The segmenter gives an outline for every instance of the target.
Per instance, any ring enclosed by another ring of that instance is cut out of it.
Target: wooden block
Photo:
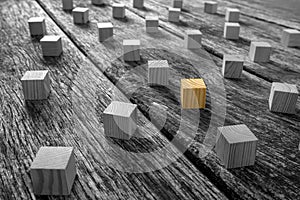
[[[72,10],[73,8],[73,0],[62,0],[63,11],[64,10]]]
[[[201,48],[202,33],[198,30],[188,30],[186,31],[185,32],[184,43],[186,48],[189,49],[197,49]]]
[[[95,5],[104,5],[105,4],[105,0],[92,0],[92,4]]]
[[[299,93],[296,85],[289,84],[285,83],[273,82],[272,85],[269,100],[269,107],[270,111],[275,112],[291,114],[294,114],[295,112],[297,100]]]
[[[239,23],[237,23],[225,22],[224,29],[224,38],[228,39],[235,40],[239,39],[240,27]]]
[[[224,55],[223,60],[222,73],[225,78],[241,78],[242,73],[243,69],[244,59],[242,56],[230,55]]]
[[[168,21],[171,22],[178,22],[180,21],[180,17],[181,9],[177,8],[169,8],[169,12]]]
[[[135,132],[137,128],[137,105],[133,104],[115,101],[113,101],[105,110],[103,113],[103,120],[105,132],[105,135],[109,137],[121,139],[128,140],[132,137]]]
[[[44,100],[48,98],[50,91],[50,84],[49,71],[47,70],[42,70],[38,71],[26,71],[26,72],[21,79],[22,87],[25,100]]]
[[[113,24],[109,22],[104,22],[106,23],[99,23],[97,24],[98,28],[99,36],[99,41],[102,42],[103,42],[108,39],[113,37]]]
[[[226,9],[225,20],[228,22],[239,22],[240,12],[240,10],[235,8],[228,8]]]
[[[131,40],[123,40],[123,44],[124,54],[123,59],[124,57],[124,61],[140,61],[140,40],[136,40],[135,39]]]
[[[133,0],[133,7],[136,8],[144,8],[144,0]]]
[[[113,7],[113,18],[125,18],[125,5],[123,4],[118,3],[114,3],[112,7]]]
[[[183,109],[192,109],[205,108],[206,100],[206,86],[203,80],[204,79],[181,79],[181,105]]]
[[[153,33],[158,32],[159,28],[159,17],[157,16],[147,16],[145,17],[146,21],[146,32],[149,33]]]
[[[282,35],[281,42],[284,46],[289,47],[300,47],[300,31],[293,29],[284,29]]]
[[[73,20],[75,24],[84,24],[88,23],[89,19],[89,10],[90,9],[81,7],[78,7],[74,8],[72,12],[73,12]]]
[[[256,153],[256,149],[258,140],[256,137],[246,125],[242,124],[241,125],[227,126],[223,127],[219,127],[217,131],[217,139],[215,149],[216,153],[220,159],[224,164],[226,168],[235,168],[254,165],[255,161]]]
[[[265,42],[251,42],[249,54],[250,59],[255,62],[269,62],[271,53],[272,52],[272,48],[270,44]]]
[[[43,17],[33,17],[28,20],[28,21],[30,33],[31,36],[42,36],[46,35],[46,27],[45,18]]]
[[[206,13],[213,14],[217,13],[218,3],[213,1],[208,1],[204,2],[204,12]]]
[[[41,147],[38,152],[30,168],[30,174],[33,186],[33,190],[34,194],[39,195],[70,195],[72,187],[76,174],[75,160],[73,147]]]
[[[148,83],[151,85],[158,85],[167,86],[169,83],[169,68],[168,61],[166,60],[154,60],[152,61],[148,61]]]
[[[173,0],[173,8],[178,8],[182,9],[183,7],[183,0]]]
[[[62,40],[60,36],[50,35],[45,35],[40,41],[42,49],[43,56],[59,56],[63,51],[62,44]]]

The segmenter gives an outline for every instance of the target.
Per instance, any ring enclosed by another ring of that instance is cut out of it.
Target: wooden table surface
[[[61,0],[1,0],[0,5],[0,42],[0,199],[181,199],[298,199],[300,191],[300,153],[298,147],[300,139],[300,97],[297,101],[296,115],[288,115],[271,113],[268,108],[268,99],[272,82],[276,81],[292,83],[300,87],[300,48],[284,48],[280,43],[282,28],[294,28],[300,30],[300,16],[286,7],[279,8],[256,0],[219,0],[218,14],[211,15],[203,13],[203,1],[193,0],[185,1],[180,23],[168,23],[167,18],[167,7],[171,4],[171,0],[145,0],[145,9],[132,8],[132,0],[114,1],[126,4],[126,20],[117,20],[111,18],[113,0],[103,6],[96,6],[85,0],[73,0],[76,6],[84,6],[90,8],[90,22],[86,25],[74,25],[71,12],[64,12],[61,7]],[[74,146],[75,152],[77,174],[71,195],[66,197],[37,196],[33,194],[29,172],[30,166],[40,146]],[[259,140],[255,166],[226,170],[214,152],[216,126],[242,124],[246,124]],[[136,137],[128,141],[105,138],[102,121],[102,113],[112,100],[119,100],[138,104],[139,112],[139,135],[144,137]],[[180,78],[203,78],[208,85],[207,108],[198,112],[182,112],[180,108]],[[51,78],[51,94],[47,101],[25,103],[20,80],[26,70],[49,69]],[[59,58],[46,58],[42,56],[39,38],[30,38],[27,21],[32,16],[45,16],[48,34],[62,35],[64,51]],[[171,67],[171,79],[169,87],[148,87],[147,82],[147,61],[152,59],[167,59]],[[241,30],[240,39],[235,42],[222,38],[225,7],[237,7],[241,9]],[[222,59],[224,54],[240,54],[246,56],[246,60],[242,80],[223,79],[221,75]],[[257,64],[250,61],[247,57],[251,40],[261,40],[269,42],[274,49],[269,63]],[[142,61],[133,63],[124,63],[122,59],[122,39],[140,38],[142,45]],[[200,30],[203,34],[203,49],[191,51],[182,48],[184,31],[191,28]],[[114,40],[99,44],[97,37],[97,22],[112,21],[115,27]],[[151,35],[145,33],[145,16],[149,14],[160,14],[160,33]],[[108,148],[110,143],[132,154],[122,154],[120,150]],[[150,153],[160,149],[165,149],[164,153],[157,157]],[[126,169],[122,168],[124,163],[134,164]],[[138,154],[148,154],[147,158],[141,159]]]

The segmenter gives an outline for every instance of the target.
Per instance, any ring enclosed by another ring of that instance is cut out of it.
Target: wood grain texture
[[[225,22],[224,27],[224,35],[223,33],[224,38],[232,40],[238,40],[239,38],[240,31],[240,27],[239,23]]]
[[[33,17],[28,20],[28,21],[30,33],[31,36],[42,36],[46,35],[47,31],[46,33],[46,26],[45,19],[42,17]]]
[[[237,78],[241,78],[243,69],[244,59],[243,57],[235,55],[224,55],[223,59],[222,72],[223,76],[226,78],[232,78],[236,79]]]
[[[240,10],[235,8],[227,8],[226,10],[225,17],[225,21],[230,22],[239,22],[240,14]]]
[[[124,53],[123,57],[124,61],[132,62],[133,61],[140,61],[141,57],[140,52],[141,45],[141,41],[137,39],[130,39],[126,40],[123,40],[123,53]]]
[[[300,47],[300,31],[293,29],[284,29],[282,33],[281,43],[285,46],[288,47]]]
[[[125,5],[123,5],[125,4],[115,3],[111,6],[113,6],[113,9],[112,14],[113,12],[113,17],[118,19],[122,19],[126,17]]]
[[[202,33],[198,30],[187,30],[186,32],[185,30],[185,35],[184,39],[185,43],[185,47],[189,49],[198,49],[202,47],[201,44],[202,37]]]
[[[157,33],[159,30],[159,20],[158,16],[147,16],[145,17],[146,25],[146,32],[149,33]]]
[[[75,24],[84,24],[88,23],[89,19],[89,9],[87,8],[81,7],[78,7],[74,8],[72,12],[73,14],[73,20]]]
[[[212,14],[216,14],[217,12],[218,7],[218,3],[214,1],[205,1],[204,4],[204,12],[207,13]]]
[[[168,21],[171,22],[178,22],[180,21],[180,17],[181,11],[179,8],[169,8],[168,11],[169,9],[168,17]]]
[[[249,58],[254,62],[269,62],[270,60],[271,55],[272,51],[272,47],[269,43],[256,41],[252,41],[254,42],[251,42],[249,53]]]
[[[194,109],[205,108],[206,102],[206,86],[203,79],[182,79],[181,82],[181,107],[184,109]]]
[[[102,42],[103,42],[111,38],[113,38],[113,24],[109,22],[105,22],[103,23],[99,23],[97,24],[99,37],[99,41]]]
[[[169,82],[169,72],[170,68],[167,60],[150,60],[152,61],[148,61],[148,83],[151,85],[155,85],[168,86]]]
[[[60,56],[63,52],[62,38],[60,36],[56,35],[45,35],[40,41],[41,47],[42,49],[42,53],[44,57],[56,57]]]

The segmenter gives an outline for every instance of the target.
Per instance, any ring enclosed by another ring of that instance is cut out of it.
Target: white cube
[[[90,9],[81,7],[77,7],[72,11],[73,13],[73,20],[75,24],[84,24],[88,23],[89,19],[89,10]]]
[[[300,47],[300,31],[293,29],[284,29],[282,35],[281,42],[284,46],[289,47]]]
[[[124,40],[123,42],[124,56],[123,54],[124,61],[129,61],[127,62],[134,61],[140,61],[140,40],[133,39],[131,40]]]
[[[202,33],[198,30],[187,30],[186,32],[185,30],[185,35],[184,39],[185,47],[188,49],[197,49],[201,48]]]
[[[231,78],[235,79],[240,78],[242,74],[244,61],[244,57],[235,55],[224,55],[223,59],[222,74],[225,78]]]
[[[213,1],[208,1],[204,2],[204,12],[206,13],[213,14],[217,13],[218,3]]]
[[[183,7],[183,0],[173,0],[173,8],[178,8],[182,9]]]
[[[228,39],[235,40],[239,39],[240,27],[239,23],[236,23],[226,22],[224,26],[224,38]]]
[[[169,68],[168,61],[166,60],[154,60],[152,61],[148,61],[148,83],[151,85],[158,85],[167,86],[169,83]]]
[[[136,8],[144,8],[144,0],[133,0],[133,7]]]
[[[146,19],[146,32],[149,33],[153,33],[158,32],[159,24],[159,17],[157,16],[146,16],[145,21]]]
[[[62,0],[62,4],[63,10],[72,10],[73,8],[73,0]]]
[[[228,22],[239,22],[240,12],[240,10],[235,8],[228,8],[226,9],[225,20]]]
[[[28,20],[28,21],[30,33],[31,36],[42,36],[46,35],[46,27],[45,18],[43,17],[33,17]]]
[[[250,59],[255,62],[269,62],[271,53],[272,51],[272,47],[269,43],[265,42],[251,42],[249,54]]]
[[[180,17],[181,9],[177,8],[169,8],[169,12],[168,21],[173,22],[178,22],[180,21]]]
[[[124,4],[116,3],[115,3],[112,5],[113,9],[113,18],[121,18],[119,19],[125,18],[125,6]]]
[[[45,35],[40,41],[42,49],[43,56],[60,56],[60,55],[63,51],[62,45],[62,41],[61,36],[51,35]]]
[[[103,42],[108,39],[113,37],[113,24],[109,22],[104,22],[106,23],[99,23],[97,24],[99,33],[99,41],[102,42]]]

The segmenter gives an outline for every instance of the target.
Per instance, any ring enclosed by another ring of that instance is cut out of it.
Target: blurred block
[[[148,83],[151,85],[160,85],[167,86],[169,83],[169,68],[168,61],[166,60],[155,60],[151,61],[148,61]]]
[[[118,3],[114,3],[113,6],[113,18],[121,18],[119,19],[125,18],[125,5],[123,4]]]
[[[237,23],[225,22],[224,29],[224,38],[228,39],[235,40],[239,39],[240,27],[239,23]]]
[[[133,7],[136,8],[144,8],[144,0],[133,0]]]
[[[272,52],[272,48],[270,44],[265,42],[251,42],[249,54],[250,60],[254,61],[255,62],[269,62],[271,53]]]
[[[180,21],[180,17],[181,9],[177,8],[169,8],[169,12],[168,21],[171,22],[178,22]]]
[[[181,79],[181,105],[183,109],[194,109],[205,108],[206,100],[206,86],[203,80],[204,79]]]
[[[63,10],[72,10],[73,8],[73,0],[62,0],[62,4]]]
[[[46,35],[46,27],[45,18],[43,17],[33,17],[28,20],[28,21],[30,33],[31,36],[42,36]]]
[[[97,5],[104,5],[105,4],[105,0],[92,0],[92,4]]]
[[[242,73],[243,69],[244,59],[242,56],[230,55],[224,55],[223,60],[222,73],[225,78],[232,78],[234,79],[241,78]]]
[[[159,28],[158,30],[159,26],[159,17],[157,16],[146,16],[146,32],[149,33],[153,33],[158,32]]]
[[[43,56],[59,56],[63,51],[62,44],[62,40],[60,36],[50,35],[45,35],[40,41],[42,49]]]
[[[206,13],[213,14],[217,13],[218,3],[213,1],[208,1],[204,2],[204,12]]]
[[[289,47],[300,47],[300,31],[293,29],[284,29],[282,35],[281,42],[284,46]]]
[[[186,48],[189,49],[197,49],[201,48],[202,33],[198,30],[188,30],[186,31],[185,32],[184,43]]]
[[[228,22],[239,22],[240,12],[240,10],[235,8],[228,8],[226,9],[225,20]]]
[[[127,62],[134,61],[140,61],[140,40],[136,40],[134,39],[132,40],[124,40],[123,42],[124,56],[123,54],[124,60],[125,61],[129,61]]]
[[[178,8],[182,9],[183,7],[183,0],[173,0],[173,8]]]
[[[113,37],[113,24],[109,22],[104,22],[106,23],[99,23],[97,24],[98,28],[99,36],[99,41],[102,42],[103,42],[108,39]]]
[[[73,9],[73,20],[75,24],[84,24],[88,23],[89,19],[89,10],[90,9],[81,7],[77,7]]]

